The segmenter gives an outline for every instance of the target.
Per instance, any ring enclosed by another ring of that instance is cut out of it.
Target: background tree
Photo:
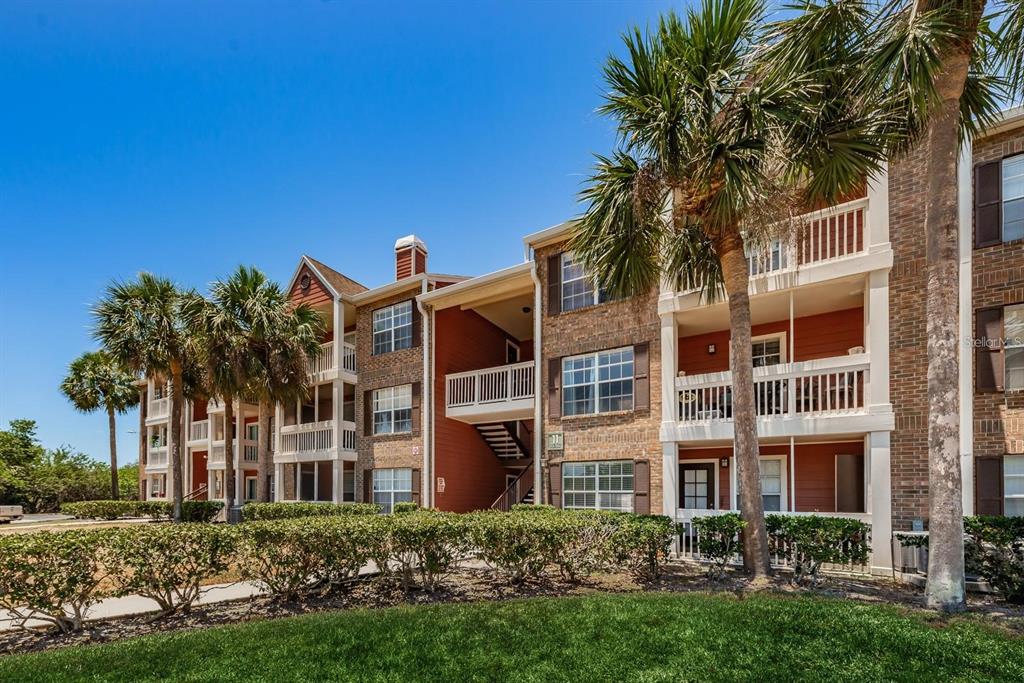
[[[869,99],[877,109],[877,118],[884,124],[889,157],[899,158],[911,153],[926,164],[926,208],[921,222],[925,249],[929,481],[929,563],[926,593],[929,606],[950,611],[962,609],[965,603],[963,535],[962,482],[959,442],[959,291],[958,218],[957,169],[962,143],[991,123],[1002,106],[1021,97],[1024,84],[1024,2],[1007,0],[987,4],[984,0],[893,0],[880,4],[858,0],[801,3],[799,14],[776,26],[790,67],[803,70],[821,51],[830,49],[841,34],[855,37],[846,60],[860,72],[860,78],[844,82],[842,90],[850,100]]]
[[[196,343],[183,315],[183,305],[194,292],[181,291],[171,280],[142,272],[135,281],[113,283],[107,288],[105,297],[94,307],[95,335],[109,353],[131,371],[139,373],[149,378],[169,378],[171,383],[170,420],[173,514],[175,521],[180,521],[183,495],[183,470],[182,410],[186,396],[191,396],[195,378]]]
[[[129,372],[106,351],[85,352],[70,364],[67,375],[59,388],[76,409],[84,413],[90,413],[103,408],[107,414],[108,424],[111,484],[111,499],[118,499],[120,495],[118,476],[116,428],[116,415],[125,412],[139,402],[136,376]]]
[[[599,112],[616,120],[620,146],[611,157],[599,156],[596,171],[581,196],[588,206],[569,246],[606,289],[625,296],[649,291],[664,273],[680,289],[698,288],[710,301],[725,293],[729,308],[734,442],[741,513],[745,521],[744,566],[758,578],[769,573],[768,548],[761,495],[752,360],[748,253],[756,253],[774,239],[789,241],[795,228],[793,217],[819,202],[831,202],[860,186],[885,161],[876,143],[866,143],[880,131],[865,118],[866,103],[815,90],[812,76],[775,65],[765,43],[764,4],[756,0],[708,0],[681,19],[673,13],[661,18],[657,30],[646,34],[636,29],[624,36],[628,58],[610,57],[603,72],[609,91]]]

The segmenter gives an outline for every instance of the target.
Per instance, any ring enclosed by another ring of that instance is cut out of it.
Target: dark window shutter
[[[548,257],[547,266],[548,304],[547,311],[548,315],[558,315],[561,311],[561,254],[556,254]]]
[[[363,472],[363,503],[373,503],[372,492],[372,469],[365,469]]]
[[[549,476],[549,501],[551,505],[557,508],[562,508],[562,497],[561,493],[562,489],[562,464],[554,464],[549,466],[548,470]]]
[[[634,410],[644,411],[650,409],[650,383],[649,374],[650,370],[649,351],[649,344],[645,342],[634,346]]]
[[[421,423],[421,382],[414,382],[411,386],[411,428],[414,433],[419,432]]]
[[[364,436],[373,436],[373,390],[368,390],[364,392],[364,407],[363,411],[364,423]]]
[[[975,459],[975,514],[980,515],[1003,515],[1003,459],[1000,455],[996,457],[980,457]]]
[[[416,468],[412,469],[411,483],[412,489],[412,501],[418,505],[421,504],[421,470]]]
[[[650,514],[650,463],[646,460],[636,460],[634,463],[634,480],[633,511],[637,514]]]
[[[1003,308],[989,308],[976,311],[975,343],[977,344],[976,355],[976,392],[998,392],[1004,390],[1004,362],[1002,345],[1003,331]]]
[[[1002,180],[1001,161],[975,165],[975,247],[978,248],[1001,243],[1001,188]]]
[[[561,358],[550,358],[548,364],[548,416],[552,418],[561,418]]]
[[[421,313],[418,308],[416,301],[412,299],[411,303],[412,333],[412,347],[420,347],[422,342],[422,332],[423,322]]]

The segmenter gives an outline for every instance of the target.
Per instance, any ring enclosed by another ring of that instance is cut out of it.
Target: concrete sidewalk
[[[137,595],[106,598],[93,605],[87,612],[87,619],[93,620],[142,614],[158,611],[158,605],[153,600]],[[200,605],[249,598],[259,595],[263,592],[254,582],[242,582],[206,586],[203,594],[196,602]],[[8,610],[0,610],[0,632],[17,629],[16,622]],[[33,619],[26,623],[26,627],[52,626],[47,622]]]

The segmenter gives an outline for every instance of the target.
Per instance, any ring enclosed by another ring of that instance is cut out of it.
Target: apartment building
[[[311,393],[293,406],[277,406],[269,441],[274,454],[273,491],[276,500],[375,501],[388,510],[403,500],[445,510],[504,509],[520,502],[667,514],[687,525],[696,516],[737,509],[727,303],[709,303],[696,291],[677,291],[669,285],[626,300],[611,300],[574,259],[567,245],[574,226],[569,222],[524,237],[524,262],[477,277],[430,273],[427,246],[413,235],[394,243],[394,280],[371,289],[304,255],[288,287],[292,298],[320,309],[328,326],[320,355],[311,362]],[[892,565],[891,532],[927,527],[927,425],[924,251],[924,167],[920,157],[903,159],[846,201],[802,216],[794,235],[749,255],[755,391],[761,449],[761,483],[765,510],[794,514],[825,513],[857,517],[872,525],[872,568],[886,572]],[[961,432],[965,512],[1024,514],[1024,355],[1024,111],[1017,110],[963,151],[957,190],[960,200]],[[198,402],[186,409],[186,490],[197,496],[223,497],[223,409],[214,402]],[[167,398],[161,382],[149,382],[142,419],[145,490],[153,497],[167,496]],[[244,500],[255,496],[256,406],[237,405],[236,477]]]

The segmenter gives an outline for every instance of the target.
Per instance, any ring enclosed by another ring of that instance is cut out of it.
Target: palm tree
[[[812,75],[773,66],[770,51],[764,49],[764,4],[759,0],[706,0],[702,6],[688,11],[684,21],[673,13],[661,18],[656,32],[644,33],[637,28],[624,36],[628,59],[610,56],[603,72],[609,91],[599,112],[616,120],[620,145],[611,157],[599,156],[596,170],[581,196],[587,205],[570,246],[606,290],[626,296],[651,290],[665,274],[679,288],[698,288],[709,301],[725,294],[729,308],[734,440],[741,513],[745,520],[744,567],[758,579],[770,573],[760,482],[752,361],[748,263],[746,256],[774,239],[788,240],[795,224],[790,219],[818,201],[832,201],[860,184],[884,162],[875,145],[861,144],[848,133],[855,121],[859,136],[869,139],[877,132],[862,118],[864,102],[841,100],[816,89]]]
[[[82,354],[70,364],[67,375],[60,385],[61,392],[68,398],[76,409],[84,413],[91,413],[101,408],[105,409],[108,419],[112,499],[119,499],[118,467],[116,433],[116,414],[125,412],[139,402],[139,394],[136,385],[136,376],[129,372],[108,353],[102,350]]]
[[[923,218],[926,259],[926,304],[929,471],[929,563],[926,593],[929,606],[952,612],[965,606],[962,489],[959,446],[958,355],[958,197],[955,191],[961,144],[992,122],[1001,105],[1024,96],[1024,2],[1020,0],[971,0],[891,0],[880,7],[863,0],[830,0],[803,4],[801,16],[780,24],[780,30],[793,44],[786,57],[795,64],[805,50],[818,48],[819,35],[842,28],[860,37],[857,54],[851,56],[863,75],[844,90],[847,98],[872,97],[888,129],[889,154],[894,157],[915,150],[926,160],[927,203]]]
[[[171,406],[170,417],[173,514],[175,521],[180,521],[183,495],[183,462],[182,413],[185,398],[193,392],[195,341],[185,321],[182,308],[191,293],[182,291],[170,280],[147,273],[140,273],[135,281],[115,282],[108,286],[105,298],[94,306],[95,335],[112,357],[131,371],[152,378],[169,377],[171,382]]]
[[[229,279],[215,281],[211,286],[209,300],[197,294],[189,297],[184,309],[184,315],[198,337],[204,385],[210,396],[223,402],[225,429],[224,443],[225,455],[225,498],[229,508],[237,504],[234,453],[234,403],[237,398],[246,394],[250,376],[253,371],[252,359],[247,352],[248,335],[246,305],[253,295],[248,285],[251,281],[248,269],[240,267]]]

